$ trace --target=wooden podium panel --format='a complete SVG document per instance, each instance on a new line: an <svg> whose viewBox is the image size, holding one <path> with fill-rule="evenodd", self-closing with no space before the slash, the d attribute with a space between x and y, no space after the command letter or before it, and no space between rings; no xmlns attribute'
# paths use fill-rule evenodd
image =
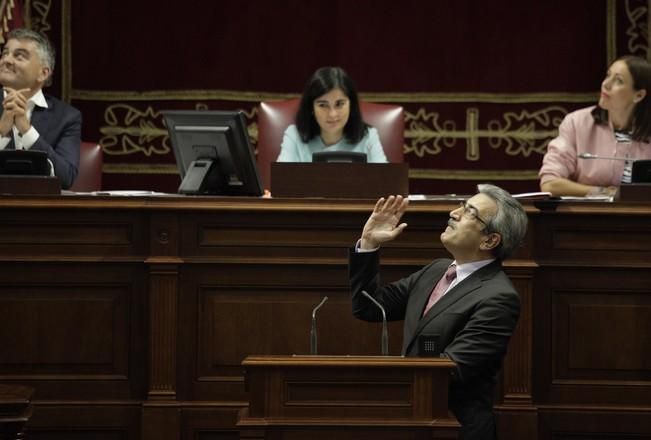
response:
<svg viewBox="0 0 651 440"><path fill-rule="evenodd" d="M448 381L455 364L448 359L365 356L249 356L242 362L246 372L246 382L250 395L249 408L242 410L238 424L242 439L292 439L296 438L351 439L365 438L384 439L414 439L457 438L458 422L448 411Z"/></svg>
<svg viewBox="0 0 651 440"><path fill-rule="evenodd" d="M61 192L61 185L60 181L57 177L53 177L18 175L0 175L0 194L25 195L59 195Z"/></svg>
<svg viewBox="0 0 651 440"><path fill-rule="evenodd" d="M67 194L59 196L3 196L0 204L0 383L35 388L28 430L38 440L105 438L173 440L237 438L241 427L244 438L304 439L427 439L453 436L456 421L438 417L442 407L425 401L432 393L413 391L434 381L423 369L412 373L401 362L433 362L437 359L372 358L380 352L380 324L355 320L351 313L346 258L373 206L374 200L149 196L126 197ZM525 201L530 223L525 244L503 267L521 296L521 314L504 362L495 401L499 440L554 440L561 431L568 438L595 438L608 431L612 438L651 438L651 356L648 345L651 323L651 203L619 201L613 203L560 201L554 210L540 210ZM382 278L389 283L414 272L435 258L449 256L437 238L446 225L456 200L413 200L405 216L410 228L382 249ZM390 366L334 366L327 356L302 360L315 366L269 367L261 360L243 376L242 361L251 353L280 356L296 364L294 353L309 353L310 312L326 294L329 298L319 317L319 353L331 355L346 353L370 363L387 362ZM400 354L401 321L390 323L390 354ZM237 426L238 415L251 399L252 409ZM268 384L268 402L254 393ZM336 371L342 378L325 381Z"/></svg>
<svg viewBox="0 0 651 440"><path fill-rule="evenodd" d="M274 197L312 197L376 199L388 195L408 195L408 164L404 163L284 163L276 162L271 164L271 192Z"/></svg>
<svg viewBox="0 0 651 440"><path fill-rule="evenodd" d="M0 384L0 439L4 439L11 440L24 438L23 434L24 427L32 415L32 407L31 402L34 392L34 388L17 385L10 385Z"/></svg>
<svg viewBox="0 0 651 440"><path fill-rule="evenodd" d="M633 183L629 184L622 184L619 189L616 197L623 202L647 202L651 201L651 183Z"/></svg>

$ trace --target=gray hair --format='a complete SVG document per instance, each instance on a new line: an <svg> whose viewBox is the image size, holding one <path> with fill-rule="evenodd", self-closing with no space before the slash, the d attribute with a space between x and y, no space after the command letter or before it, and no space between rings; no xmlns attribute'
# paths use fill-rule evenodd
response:
<svg viewBox="0 0 651 440"><path fill-rule="evenodd" d="M37 53L43 65L49 68L50 74L45 83L46 85L50 85L51 81L51 77L55 66L55 51L51 43L47 37L42 34L26 28L18 28L9 32L6 37L6 42L12 39L21 40L28 40L35 43Z"/></svg>
<svg viewBox="0 0 651 440"><path fill-rule="evenodd" d="M492 199L496 202L498 208L496 213L487 223L487 232L492 232L500 234L501 238L500 244L493 251L493 255L500 260L504 260L513 254L523 241L527 231L528 218L521 204L506 191L499 187L489 184L480 184L476 187L479 193L484 194Z"/></svg>

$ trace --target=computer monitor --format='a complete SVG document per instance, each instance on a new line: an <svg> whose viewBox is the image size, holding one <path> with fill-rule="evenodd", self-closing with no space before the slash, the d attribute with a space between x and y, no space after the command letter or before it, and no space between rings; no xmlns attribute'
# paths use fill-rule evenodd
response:
<svg viewBox="0 0 651 440"><path fill-rule="evenodd" d="M47 153L43 151L29 150L4 149L6 150L0 150L0 175L25 175L50 176L51 167L47 157Z"/></svg>
<svg viewBox="0 0 651 440"><path fill-rule="evenodd" d="M635 160L632 165L632 183L651 183L651 160Z"/></svg>
<svg viewBox="0 0 651 440"><path fill-rule="evenodd" d="M257 171L254 153L249 141L244 114L240 111L162 111L167 126L178 169L182 180L178 192L184 194L210 194L236 196L259 196L263 194L263 188Z"/></svg>
<svg viewBox="0 0 651 440"><path fill-rule="evenodd" d="M367 157L366 153L359 152L341 151L322 151L313 153L312 158L313 162L342 163L367 163Z"/></svg>

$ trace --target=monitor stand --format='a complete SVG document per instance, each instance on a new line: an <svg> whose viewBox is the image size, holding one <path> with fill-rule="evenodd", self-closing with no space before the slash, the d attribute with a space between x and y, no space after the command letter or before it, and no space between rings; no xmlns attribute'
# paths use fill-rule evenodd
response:
<svg viewBox="0 0 651 440"><path fill-rule="evenodd" d="M184 178L179 187L178 192L182 194L202 194L208 176L215 162L213 159L199 159L192 162L189 167Z"/></svg>

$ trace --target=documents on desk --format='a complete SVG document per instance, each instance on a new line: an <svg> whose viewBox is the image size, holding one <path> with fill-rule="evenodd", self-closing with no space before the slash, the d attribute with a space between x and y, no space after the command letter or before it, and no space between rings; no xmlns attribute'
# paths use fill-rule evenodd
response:
<svg viewBox="0 0 651 440"><path fill-rule="evenodd" d="M437 201L464 200L470 197L470 195L448 194L436 195L414 194L409 194L407 198L411 201Z"/></svg>
<svg viewBox="0 0 651 440"><path fill-rule="evenodd" d="M458 200L464 200L473 196L472 195L454 194L431 195L419 194L410 194L408 197L410 201L435 201ZM524 193L513 194L513 197L520 200L543 200L551 197L551 193L547 192L528 192Z"/></svg>
<svg viewBox="0 0 651 440"><path fill-rule="evenodd" d="M536 200L547 199L551 197L551 193L549 192L524 192L526 193L522 193L512 194L512 195L515 199L524 200Z"/></svg>
<svg viewBox="0 0 651 440"><path fill-rule="evenodd" d="M577 196L561 196L560 199L564 201L596 201L609 202L613 202L614 198L613 196L605 195L590 195L585 197Z"/></svg>
<svg viewBox="0 0 651 440"><path fill-rule="evenodd" d="M171 194L167 193L153 191L137 190L113 190L111 191L95 191L87 194L102 196L123 196L130 197L153 196L167 196Z"/></svg>

